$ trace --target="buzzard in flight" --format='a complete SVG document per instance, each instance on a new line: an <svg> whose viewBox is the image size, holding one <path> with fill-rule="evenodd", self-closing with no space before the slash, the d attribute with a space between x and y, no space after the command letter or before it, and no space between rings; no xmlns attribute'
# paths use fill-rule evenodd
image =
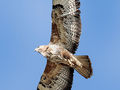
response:
<svg viewBox="0 0 120 90"><path fill-rule="evenodd" d="M79 56L74 55L75 52L78 46L81 33L81 26L80 13L80 9L79 11L80 4L79 0L53 0L52 20L52 31L50 43L48 45L44 45L40 46L34 50L36 51L43 55L43 56L47 58L47 64L44 72L39 83L38 88L37 90L71 90L71 88L73 77L73 69L74 69L85 78L90 78L90 77L92 74L92 69L90 60L88 56L87 55Z"/></svg>

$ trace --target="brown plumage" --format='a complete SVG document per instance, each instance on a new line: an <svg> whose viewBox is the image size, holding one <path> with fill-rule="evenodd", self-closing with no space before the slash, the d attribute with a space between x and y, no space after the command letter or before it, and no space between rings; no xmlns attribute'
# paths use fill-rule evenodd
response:
<svg viewBox="0 0 120 90"><path fill-rule="evenodd" d="M68 50L73 53L75 53L76 50L78 46L81 32L81 26L80 13L79 8L78 10L80 4L79 0L66 0L62 2L63 1L57 0L53 0L53 4L52 19L52 30L51 43L56 44L58 44L62 46ZM66 5L62 4L62 3L66 2ZM69 6L67 6L68 4L68 2L70 2Z"/></svg>
<svg viewBox="0 0 120 90"><path fill-rule="evenodd" d="M47 58L47 64L44 72L38 85L38 86L37 90L71 90L73 78L73 69L74 69L85 78L90 78L90 77L92 74L92 69L90 60L88 56L77 56L73 55L75 52L78 46L80 38L81 32L81 26L80 13L80 9L79 11L80 4L79 0L53 0L52 20L52 30L51 37L49 45L47 45L41 46L35 49L36 51L40 53Z"/></svg>

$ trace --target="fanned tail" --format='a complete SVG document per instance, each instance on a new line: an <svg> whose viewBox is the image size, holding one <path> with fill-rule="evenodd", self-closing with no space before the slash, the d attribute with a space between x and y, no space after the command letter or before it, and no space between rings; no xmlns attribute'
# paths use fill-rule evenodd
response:
<svg viewBox="0 0 120 90"><path fill-rule="evenodd" d="M82 67L80 66L76 66L74 69L84 77L86 78L86 79L91 77L92 73L93 73L90 59L89 60L89 56L85 55L83 56L75 56L80 62L81 64L82 62Z"/></svg>

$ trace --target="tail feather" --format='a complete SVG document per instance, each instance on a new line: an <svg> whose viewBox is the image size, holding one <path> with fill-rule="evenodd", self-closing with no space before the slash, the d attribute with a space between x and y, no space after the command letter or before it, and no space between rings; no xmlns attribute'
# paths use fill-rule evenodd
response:
<svg viewBox="0 0 120 90"><path fill-rule="evenodd" d="M93 72L92 69L91 62L89 58L89 56L85 55L83 56L75 56L82 64L83 66L82 67L78 66L75 67L75 70L87 79L88 78L90 78Z"/></svg>

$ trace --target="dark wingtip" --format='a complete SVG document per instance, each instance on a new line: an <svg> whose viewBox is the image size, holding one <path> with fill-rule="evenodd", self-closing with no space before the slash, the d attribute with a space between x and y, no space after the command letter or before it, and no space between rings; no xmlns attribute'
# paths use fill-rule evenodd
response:
<svg viewBox="0 0 120 90"><path fill-rule="evenodd" d="M89 62L88 60L89 64L89 72L90 72L88 76L89 77L85 77L86 79L91 78L91 77L93 74L92 64L88 55Z"/></svg>
<svg viewBox="0 0 120 90"><path fill-rule="evenodd" d="M54 4L52 8L54 9L59 8L57 7L63 8L63 5L59 4L56 4L55 6Z"/></svg>

